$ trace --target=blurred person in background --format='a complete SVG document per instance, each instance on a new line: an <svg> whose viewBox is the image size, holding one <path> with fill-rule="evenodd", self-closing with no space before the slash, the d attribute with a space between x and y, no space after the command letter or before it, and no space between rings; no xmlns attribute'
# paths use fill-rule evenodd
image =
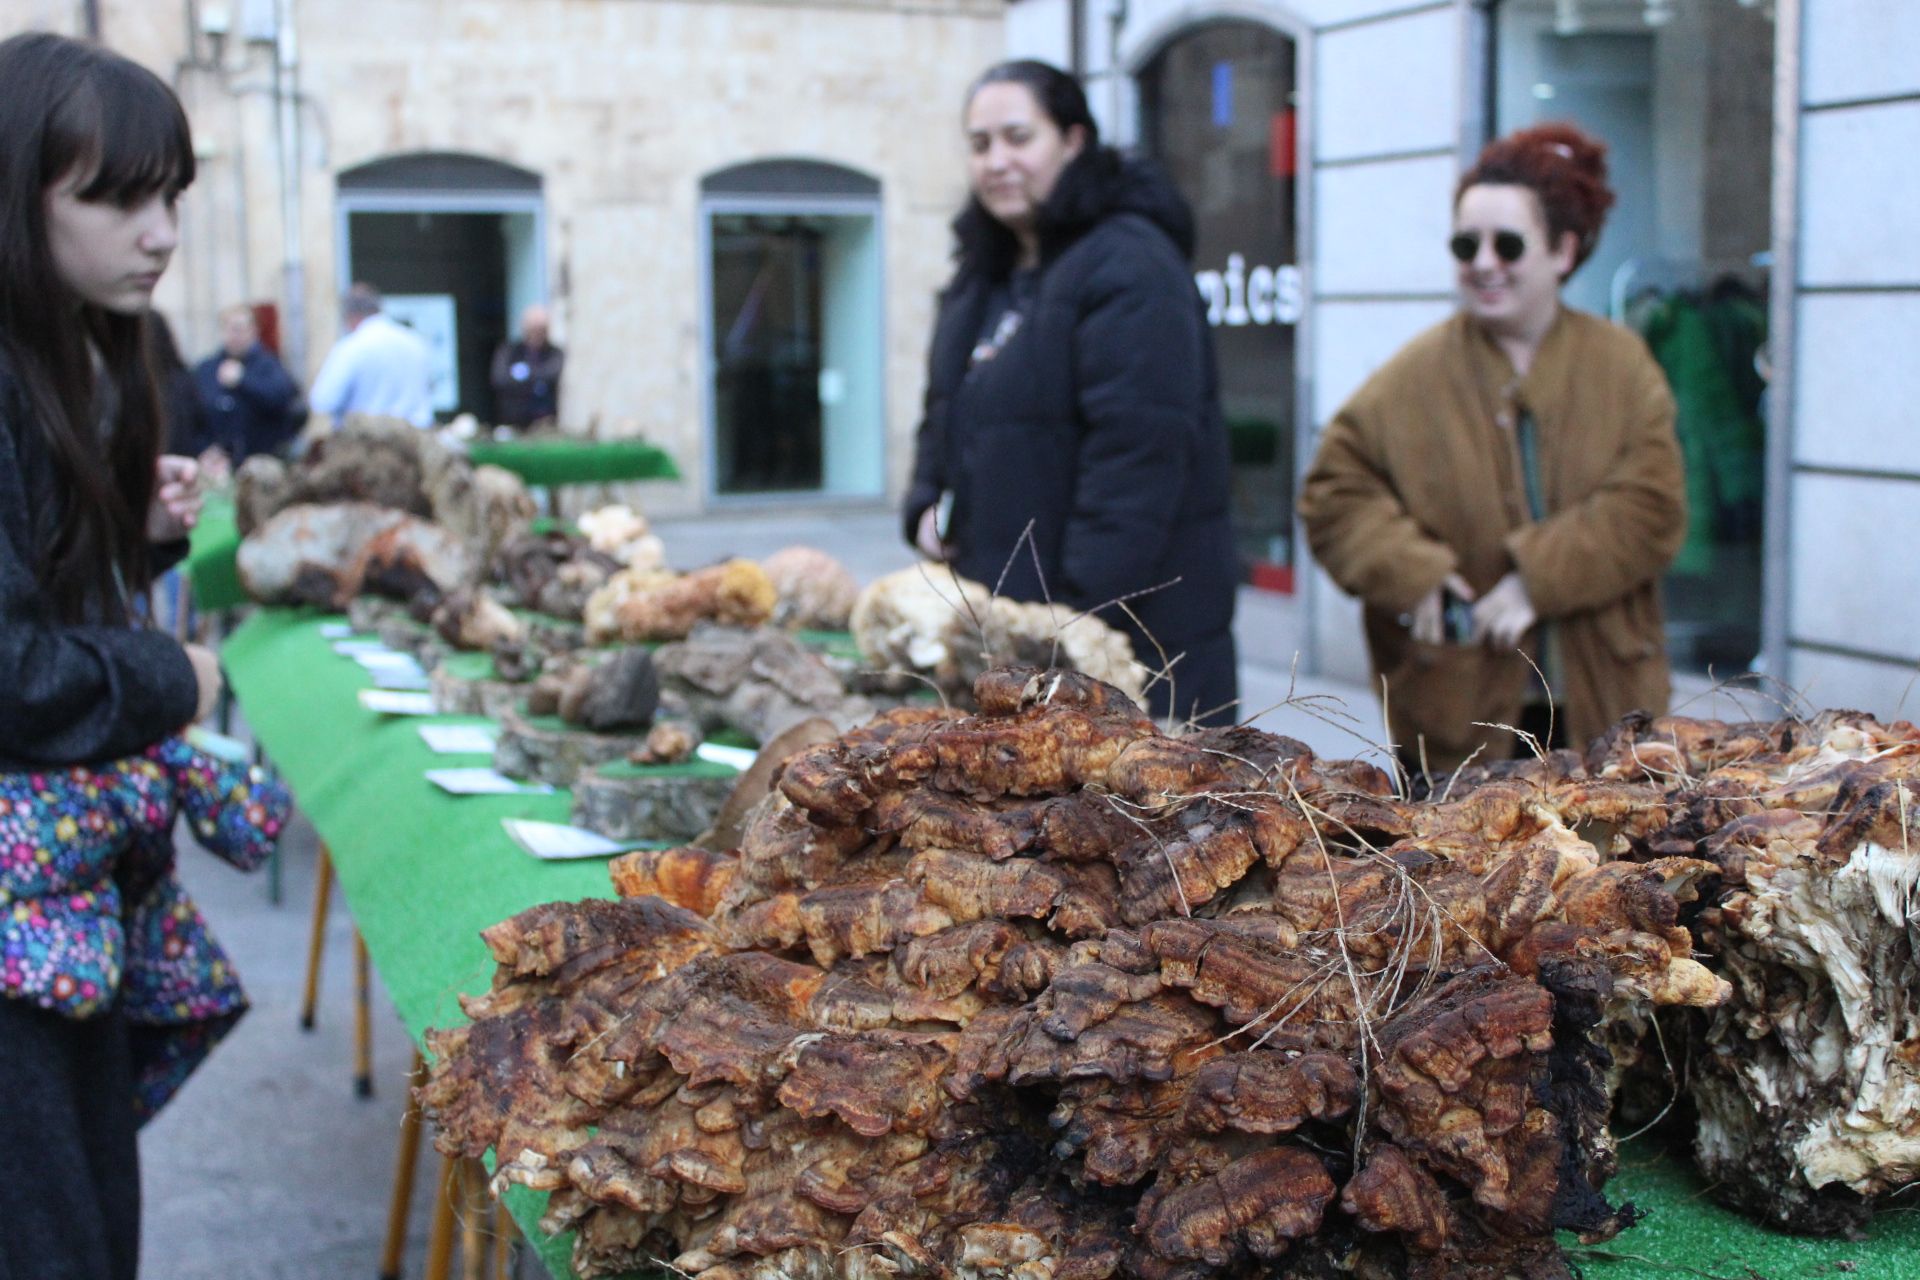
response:
<svg viewBox="0 0 1920 1280"><path fill-rule="evenodd" d="M1232 625L1238 574L1228 506L1228 453L1210 337L1189 265L1195 233L1190 209L1160 171L1102 145L1082 89L1071 76L1042 62L1013 61L989 69L970 90L962 119L971 199L956 220L957 270L940 299L903 533L925 554L1017 601L1050 599L1098 614L1129 636L1140 661L1163 676L1149 689L1152 714L1207 725L1237 719L1237 683Z"/></svg>
<svg viewBox="0 0 1920 1280"><path fill-rule="evenodd" d="M196 389L193 373L186 365L170 324L162 313L154 309L148 313L146 326L152 366L163 414L165 449L168 454L198 459L202 464L201 482L208 480L205 464L211 460L217 470L224 465L224 456L209 458L209 453L218 453L209 417Z"/></svg>
<svg viewBox="0 0 1920 1280"><path fill-rule="evenodd" d="M325 416L336 428L352 413L398 418L422 428L433 425L431 352L426 340L384 314L381 292L369 283L355 283L342 300L344 333L329 353L314 381L310 397L311 411Z"/></svg>
<svg viewBox="0 0 1920 1280"><path fill-rule="evenodd" d="M563 350L549 342L550 315L542 305L529 305L521 316L521 337L499 345L492 359L490 379L496 399L497 424L523 429L555 418L565 357Z"/></svg>
<svg viewBox="0 0 1920 1280"><path fill-rule="evenodd" d="M234 468L256 453L278 453L290 443L304 424L306 413L296 383L276 356L262 344L252 308L241 303L220 312L221 348L199 363L194 370L195 386L206 413L211 443L221 451L227 464Z"/></svg>
<svg viewBox="0 0 1920 1280"><path fill-rule="evenodd" d="M1520 735L1484 725L1512 725L1545 746L1583 746L1627 711L1665 712L1670 694L1659 579L1680 545L1687 521L1669 385L1639 336L1562 304L1560 287L1591 254L1614 196L1607 184L1604 145L1569 125L1549 123L1490 143L1457 185L1449 250L1456 261L1459 312L1412 340L1353 395L1324 433L1303 487L1300 509L1311 550L1338 585L1363 600L1366 638L1396 747L1410 770L1448 771L1479 751L1498 759L1521 749Z"/></svg>

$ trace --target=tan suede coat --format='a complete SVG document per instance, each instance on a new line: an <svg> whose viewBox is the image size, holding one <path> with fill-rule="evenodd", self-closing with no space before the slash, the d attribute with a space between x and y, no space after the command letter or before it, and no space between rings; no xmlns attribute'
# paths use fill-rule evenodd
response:
<svg viewBox="0 0 1920 1280"><path fill-rule="evenodd" d="M1337 584L1365 602L1365 632L1377 681L1385 677L1390 728L1406 757L1450 768L1484 743L1491 757L1512 754L1514 736L1477 727L1474 721L1514 725L1540 681L1520 654L1479 645L1425 645L1414 641L1400 618L1455 569L1479 592L1516 568L1552 641L1553 703L1569 744L1579 747L1633 708L1663 713L1670 692L1658 578L1681 544L1686 523L1682 463L1674 433L1674 405L1663 374L1637 335L1592 315L1562 308L1525 378L1516 382L1510 361L1476 323L1461 313L1416 337L1354 395L1325 431L1302 491L1300 509L1312 551ZM1523 409L1533 414L1546 518L1532 520L1513 425ZM1536 629L1527 646L1537 661L1542 650Z"/></svg>

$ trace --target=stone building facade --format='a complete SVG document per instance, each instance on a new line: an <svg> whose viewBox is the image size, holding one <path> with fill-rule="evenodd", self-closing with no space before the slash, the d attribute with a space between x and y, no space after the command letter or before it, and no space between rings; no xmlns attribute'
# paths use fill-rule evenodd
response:
<svg viewBox="0 0 1920 1280"><path fill-rule="evenodd" d="M568 361L560 418L569 430L644 435L673 454L685 480L647 488L652 511L687 511L738 498L879 500L898 490L910 457L935 293L949 272L949 221L965 192L959 114L965 85L1005 47L1003 0L0 0L0 28L87 29L174 83L194 123L201 175L183 208L183 247L158 296L191 353L211 349L218 309L235 301L306 299L281 325L309 379L338 331L337 294L347 280L369 276L449 349L442 407L487 412L484 359L526 302L548 302ZM297 236L288 235L282 207L297 209Z"/></svg>

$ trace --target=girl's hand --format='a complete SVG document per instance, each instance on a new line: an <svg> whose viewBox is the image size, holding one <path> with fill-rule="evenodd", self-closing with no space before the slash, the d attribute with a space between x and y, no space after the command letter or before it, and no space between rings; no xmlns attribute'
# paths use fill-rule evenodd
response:
<svg viewBox="0 0 1920 1280"><path fill-rule="evenodd" d="M199 467L194 459L175 455L162 455L156 462L156 490L148 512L146 527L148 539L156 543L176 541L189 535L199 517L202 500L198 485Z"/></svg>

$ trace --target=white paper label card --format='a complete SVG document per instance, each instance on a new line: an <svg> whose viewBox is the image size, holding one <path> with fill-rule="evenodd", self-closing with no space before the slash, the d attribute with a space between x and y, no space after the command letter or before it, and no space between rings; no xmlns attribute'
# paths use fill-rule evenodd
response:
<svg viewBox="0 0 1920 1280"><path fill-rule="evenodd" d="M363 689L358 692L358 702L367 709L381 714L422 716L435 714L436 710L431 695L425 692L377 689Z"/></svg>
<svg viewBox="0 0 1920 1280"><path fill-rule="evenodd" d="M242 764L251 763L252 749L240 739L214 731L203 725L195 724L187 729L183 735L184 739L190 746L229 763Z"/></svg>
<svg viewBox="0 0 1920 1280"><path fill-rule="evenodd" d="M373 684L376 689L393 690L424 691L430 689L431 683L427 675L417 669L379 669L369 673Z"/></svg>
<svg viewBox="0 0 1920 1280"><path fill-rule="evenodd" d="M696 748L695 753L698 758L711 762L730 766L743 772L752 765L758 754L755 750L707 742L703 742Z"/></svg>
<svg viewBox="0 0 1920 1280"><path fill-rule="evenodd" d="M502 818L502 826L518 846L534 857L549 860L601 857L608 857L637 847L635 843L616 841L579 827L563 824L516 818Z"/></svg>
<svg viewBox="0 0 1920 1280"><path fill-rule="evenodd" d="M349 656L363 667L370 671L389 670L401 670L420 671L424 670L413 655L398 651L382 650L380 651L357 652Z"/></svg>
<svg viewBox="0 0 1920 1280"><path fill-rule="evenodd" d="M318 631L321 637L330 640L342 640L350 638L356 634L351 623L344 621L333 621L320 624Z"/></svg>
<svg viewBox="0 0 1920 1280"><path fill-rule="evenodd" d="M458 795L520 795L551 794L554 790L550 785L524 783L511 779L489 767L430 769L424 774L427 780L451 794Z"/></svg>
<svg viewBox="0 0 1920 1280"><path fill-rule="evenodd" d="M475 753L492 754L497 744L496 732L488 726L435 724L419 726L419 732L429 749L440 754Z"/></svg>
<svg viewBox="0 0 1920 1280"><path fill-rule="evenodd" d="M335 641L332 646L335 652L343 656L355 657L365 654L398 652L376 637L352 637Z"/></svg>

